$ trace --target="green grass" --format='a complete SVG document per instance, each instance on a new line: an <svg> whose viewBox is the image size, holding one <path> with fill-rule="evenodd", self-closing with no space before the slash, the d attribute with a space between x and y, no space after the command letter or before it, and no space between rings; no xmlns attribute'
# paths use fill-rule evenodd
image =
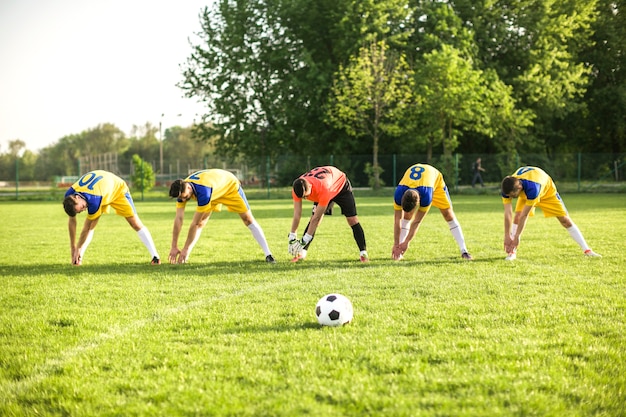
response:
<svg viewBox="0 0 626 417"><path fill-rule="evenodd" d="M463 262L439 210L431 210L403 262L390 261L393 216L389 197L359 197L357 203L372 262L362 265L350 229L341 215L325 217L305 262L291 265L286 249L292 211L289 199L250 202L279 263L264 264L263 254L237 215L225 212L212 216L187 265L150 266L148 253L125 220L111 213L102 218L81 267L71 267L66 217L59 202L1 202L0 269L0 415L129 416L626 416L626 291L624 241L626 226L626 194L564 195L571 216L601 259L587 259L555 219L531 218L516 262L504 262L502 250L502 206L497 195L453 195L456 211L475 261ZM168 255L174 211L171 201L136 202L141 219L150 229L163 259ZM355 309L354 322L338 329L318 326L313 311L318 298L335 291L350 297Z"/></svg>

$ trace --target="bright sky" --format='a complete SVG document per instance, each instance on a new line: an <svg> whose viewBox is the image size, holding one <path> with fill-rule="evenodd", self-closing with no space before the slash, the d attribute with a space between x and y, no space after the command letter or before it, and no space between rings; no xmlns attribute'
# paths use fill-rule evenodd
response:
<svg viewBox="0 0 626 417"><path fill-rule="evenodd" d="M181 66L190 55L189 37L197 44L195 33L200 31L199 12L212 0L1 0L0 5L0 154L7 151L8 141L18 139L25 142L28 150L35 151L54 143L64 136L79 133L103 123L112 123L129 135L133 125L143 125L148 121L157 127L161 120L164 129L173 125L190 126L197 115L203 113L202 106L192 99L183 98L183 91L175 85L182 80Z"/></svg>

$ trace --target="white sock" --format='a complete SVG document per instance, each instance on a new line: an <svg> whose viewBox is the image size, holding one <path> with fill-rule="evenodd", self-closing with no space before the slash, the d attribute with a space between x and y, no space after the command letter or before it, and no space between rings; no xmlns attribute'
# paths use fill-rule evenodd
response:
<svg viewBox="0 0 626 417"><path fill-rule="evenodd" d="M87 248L92 240L94 233L94 229L90 229L92 230L89 230L84 244L83 245L80 251L80 255L81 259L82 259L85 252Z"/></svg>
<svg viewBox="0 0 626 417"><path fill-rule="evenodd" d="M251 223L248 227L252 234L255 239L261 247L264 252L265 256L272 254L269 248L263 231L259 224L255 221L255 222Z"/></svg>
<svg viewBox="0 0 626 417"><path fill-rule="evenodd" d="M466 247L462 230L460 225L456 219L455 220L449 221L448 224L451 232L456 242L460 249L461 253L468 252Z"/></svg>
<svg viewBox="0 0 626 417"><path fill-rule="evenodd" d="M399 243L403 243L408 235L409 232L410 220L402 219L400 221L400 229L401 227L399 238Z"/></svg>
<svg viewBox="0 0 626 417"><path fill-rule="evenodd" d="M582 249L584 251L590 249L580 231L576 225L572 223L571 227L566 229L570 235L579 245Z"/></svg>
<svg viewBox="0 0 626 417"><path fill-rule="evenodd" d="M159 258L159 256L151 235L147 227L144 227L137 232L137 233L142 242L150 252L151 257L155 257Z"/></svg>

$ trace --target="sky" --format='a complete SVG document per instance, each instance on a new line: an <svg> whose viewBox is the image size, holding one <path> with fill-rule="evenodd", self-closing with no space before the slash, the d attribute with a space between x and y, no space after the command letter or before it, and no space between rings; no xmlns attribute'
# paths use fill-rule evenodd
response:
<svg viewBox="0 0 626 417"><path fill-rule="evenodd" d="M147 121L157 127L161 121L164 130L173 125L189 126L204 109L196 100L183 97L184 92L175 85L183 80L181 66L191 54L190 40L198 42L194 34L200 31L199 13L212 0L0 0L0 153L8 152L8 141L19 139L25 142L28 150L35 151L58 142L62 137L80 133L104 123L112 123L129 136L134 125L143 126Z"/></svg>

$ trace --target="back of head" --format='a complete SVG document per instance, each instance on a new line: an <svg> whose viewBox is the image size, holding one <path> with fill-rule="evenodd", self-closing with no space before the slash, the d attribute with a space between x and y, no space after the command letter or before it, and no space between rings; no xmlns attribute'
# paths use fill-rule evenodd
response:
<svg viewBox="0 0 626 417"><path fill-rule="evenodd" d="M501 184L501 191L503 195L508 195L515 190L516 186L519 181L519 179L515 177L511 176L506 176L503 180Z"/></svg>
<svg viewBox="0 0 626 417"><path fill-rule="evenodd" d="M64 209L68 216L73 217L75 217L77 213L76 213L74 196L72 195L65 197L63 204Z"/></svg>
<svg viewBox="0 0 626 417"><path fill-rule="evenodd" d="M182 179L178 179L174 181L173 181L170 187L169 194L170 198L178 198L180 194L183 190L184 182Z"/></svg>
<svg viewBox="0 0 626 417"><path fill-rule="evenodd" d="M298 198L302 198L306 189L306 181L302 178L297 178L293 183L293 190L295 194Z"/></svg>
<svg viewBox="0 0 626 417"><path fill-rule="evenodd" d="M419 194L416 190L408 189L403 195L401 201L402 210L407 213L412 211L416 208L419 203L420 197L419 199Z"/></svg>

